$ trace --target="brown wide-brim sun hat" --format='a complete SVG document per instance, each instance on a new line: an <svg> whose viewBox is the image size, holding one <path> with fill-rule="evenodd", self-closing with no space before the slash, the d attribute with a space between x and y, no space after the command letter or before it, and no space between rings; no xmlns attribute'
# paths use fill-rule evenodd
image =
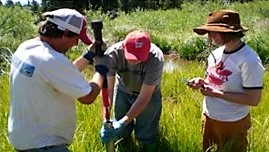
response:
<svg viewBox="0 0 269 152"><path fill-rule="evenodd" d="M208 18L206 24L203 25L195 28L192 30L196 33L200 35L203 35L211 31L214 32L244 32L248 30L248 29L242 26L241 27L239 13L235 11L229 10L218 10L220 11L211 12L208 16Z"/></svg>

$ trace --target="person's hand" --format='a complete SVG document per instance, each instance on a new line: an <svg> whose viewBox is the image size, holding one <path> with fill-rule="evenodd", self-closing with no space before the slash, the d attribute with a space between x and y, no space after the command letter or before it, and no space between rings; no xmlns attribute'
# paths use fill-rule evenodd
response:
<svg viewBox="0 0 269 152"><path fill-rule="evenodd" d="M95 68L96 72L100 73L102 76L106 76L107 73L109 69L108 69L106 64L107 62L107 58L108 57L104 56L104 52L105 52L107 47L106 46L105 42L95 41L92 45L91 47L90 45L90 52L94 52L95 56L94 54L93 62L95 63ZM96 52L97 50L97 46L100 45L101 45L101 49L100 51L102 52Z"/></svg>
<svg viewBox="0 0 269 152"><path fill-rule="evenodd" d="M95 58L94 56L95 70L95 71L99 73L103 76L107 76L105 75L107 74L109 70L106 64L107 62L107 58L106 56L100 57L101 56L96 56Z"/></svg>
<svg viewBox="0 0 269 152"><path fill-rule="evenodd" d="M217 97L221 97L219 96L223 95L224 92L220 90L216 89L213 87L209 85L204 85L204 86L201 90L200 88L200 92L205 96Z"/></svg>
<svg viewBox="0 0 269 152"><path fill-rule="evenodd" d="M105 42L95 41L93 42L95 43L93 43L87 47L85 51L84 51L82 55L83 55L84 58L88 60L91 65L94 61L95 60L93 60L96 55L99 55L99 57L101 53L103 55L107 48L106 44ZM102 51L97 53L97 46L100 45L101 45L101 50L99 51Z"/></svg>
<svg viewBox="0 0 269 152"><path fill-rule="evenodd" d="M98 40L94 41L94 43L88 46L87 49L89 51L94 53L95 55L96 57L96 55L101 56L103 55L107 48L106 44L103 40L102 42L100 41L96 41ZM100 49L101 50L97 50L99 46L101 46ZM101 52L96 52L99 51Z"/></svg>
<svg viewBox="0 0 269 152"><path fill-rule="evenodd" d="M103 123L100 131L100 137L102 142L106 144L107 143L109 143L112 139L113 141L112 131L113 133L113 127L111 126L112 127L107 127L107 124L105 123Z"/></svg>
<svg viewBox="0 0 269 152"><path fill-rule="evenodd" d="M117 121L115 120L111 123L113 123L113 127L116 132L117 135L117 131L118 133L122 128L126 126L126 124L124 120L122 119L121 119Z"/></svg>
<svg viewBox="0 0 269 152"><path fill-rule="evenodd" d="M197 77L195 78L191 78L193 79L188 80L187 85L192 88L195 89L200 89L204 88L205 84L206 86L207 84L203 78Z"/></svg>
<svg viewBox="0 0 269 152"><path fill-rule="evenodd" d="M114 127L108 128L104 125L106 124L103 124L101 129L100 131L100 135L102 142L107 143L115 137L118 136L121 131L126 125L125 121L122 119L118 120L120 121L116 121L116 120L112 122L112 126Z"/></svg>

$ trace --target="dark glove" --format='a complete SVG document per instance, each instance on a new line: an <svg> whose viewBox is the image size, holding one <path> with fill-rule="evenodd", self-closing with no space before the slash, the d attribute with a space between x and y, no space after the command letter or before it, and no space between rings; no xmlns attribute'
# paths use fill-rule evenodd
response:
<svg viewBox="0 0 269 152"><path fill-rule="evenodd" d="M98 56L94 57L95 69L95 71L99 73L103 76L107 76L105 75L107 74L109 70L107 66L106 67L107 61L107 57L105 56L101 57Z"/></svg>
<svg viewBox="0 0 269 152"><path fill-rule="evenodd" d="M105 143L105 144L110 142L113 138L109 133L113 131L113 128L112 123L110 120L109 124L106 122L103 123L100 131L100 137L103 143Z"/></svg>
<svg viewBox="0 0 269 152"><path fill-rule="evenodd" d="M96 51L97 49L97 45L100 45L101 43L101 53L99 51L99 54L105 54L103 53L105 52L107 48L106 43L98 41L95 41L95 42L88 46L84 52L83 52L82 56L90 62L88 63L92 64L94 61L93 60L96 55L97 55Z"/></svg>
<svg viewBox="0 0 269 152"><path fill-rule="evenodd" d="M99 73L103 76L105 77L107 74L109 70L105 65L96 65L95 67L95 71Z"/></svg>
<svg viewBox="0 0 269 152"><path fill-rule="evenodd" d="M109 128L105 127L105 125L103 124L101 129L100 132L100 136L103 143L107 143L115 137L118 136L122 129L127 125L123 119L118 120L120 121L113 121L112 124L113 122L113 127Z"/></svg>

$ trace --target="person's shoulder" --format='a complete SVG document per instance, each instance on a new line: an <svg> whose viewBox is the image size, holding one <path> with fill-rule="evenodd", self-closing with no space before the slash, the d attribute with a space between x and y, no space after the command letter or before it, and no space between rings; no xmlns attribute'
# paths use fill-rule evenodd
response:
<svg viewBox="0 0 269 152"><path fill-rule="evenodd" d="M43 46L42 41L37 38L32 38L34 39L29 39L21 43L18 48L24 48L26 50L34 48L41 46Z"/></svg>
<svg viewBox="0 0 269 152"><path fill-rule="evenodd" d="M29 39L23 42L17 47L16 52L21 52L22 50L22 52L33 49L34 48L38 48L36 47L40 46L41 42L39 41L34 38L35 39Z"/></svg>
<svg viewBox="0 0 269 152"><path fill-rule="evenodd" d="M152 43L151 44L150 52L153 54L158 54L159 56L163 56L163 52L156 44Z"/></svg>
<svg viewBox="0 0 269 152"><path fill-rule="evenodd" d="M223 46L218 47L213 50L212 52L217 53L223 53L223 52L225 48L224 44Z"/></svg>
<svg viewBox="0 0 269 152"><path fill-rule="evenodd" d="M109 47L108 48L106 52L108 54L112 52L116 52L120 50L122 50L122 46L123 42L121 41L119 42L118 42L114 44Z"/></svg>
<svg viewBox="0 0 269 152"><path fill-rule="evenodd" d="M164 55L162 51L156 44L152 43L151 44L150 52L149 57L150 58L146 61L149 63L154 62L154 64L159 63L163 63L164 61Z"/></svg>
<svg viewBox="0 0 269 152"><path fill-rule="evenodd" d="M256 51L253 50L250 46L246 45L241 49L243 50L238 51L238 52L241 57L244 57L248 60L252 60L250 59L255 60L256 60L258 56L259 59L259 56Z"/></svg>

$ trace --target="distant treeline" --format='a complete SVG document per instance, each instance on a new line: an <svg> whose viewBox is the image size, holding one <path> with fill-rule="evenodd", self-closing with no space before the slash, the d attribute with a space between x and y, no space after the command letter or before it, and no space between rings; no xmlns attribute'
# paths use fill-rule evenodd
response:
<svg viewBox="0 0 269 152"><path fill-rule="evenodd" d="M28 4L24 5L32 8L32 11L37 12L41 11L54 10L54 9L66 7L75 9L81 12L85 11L86 10L100 10L104 13L115 13L118 11L122 11L126 13L128 13L137 10L153 10L162 9L164 10L169 9L180 8L184 1L185 2L197 2L197 1L202 3L213 2L228 4L234 2L242 2L240 3L252 1L253 0L64 0L66 1L60 0L42 0L40 5L34 0L28 0ZM23 6L18 2L13 3L12 0L7 0L6 4L2 4L1 0L0 1L0 5L4 5L9 6L18 5Z"/></svg>

